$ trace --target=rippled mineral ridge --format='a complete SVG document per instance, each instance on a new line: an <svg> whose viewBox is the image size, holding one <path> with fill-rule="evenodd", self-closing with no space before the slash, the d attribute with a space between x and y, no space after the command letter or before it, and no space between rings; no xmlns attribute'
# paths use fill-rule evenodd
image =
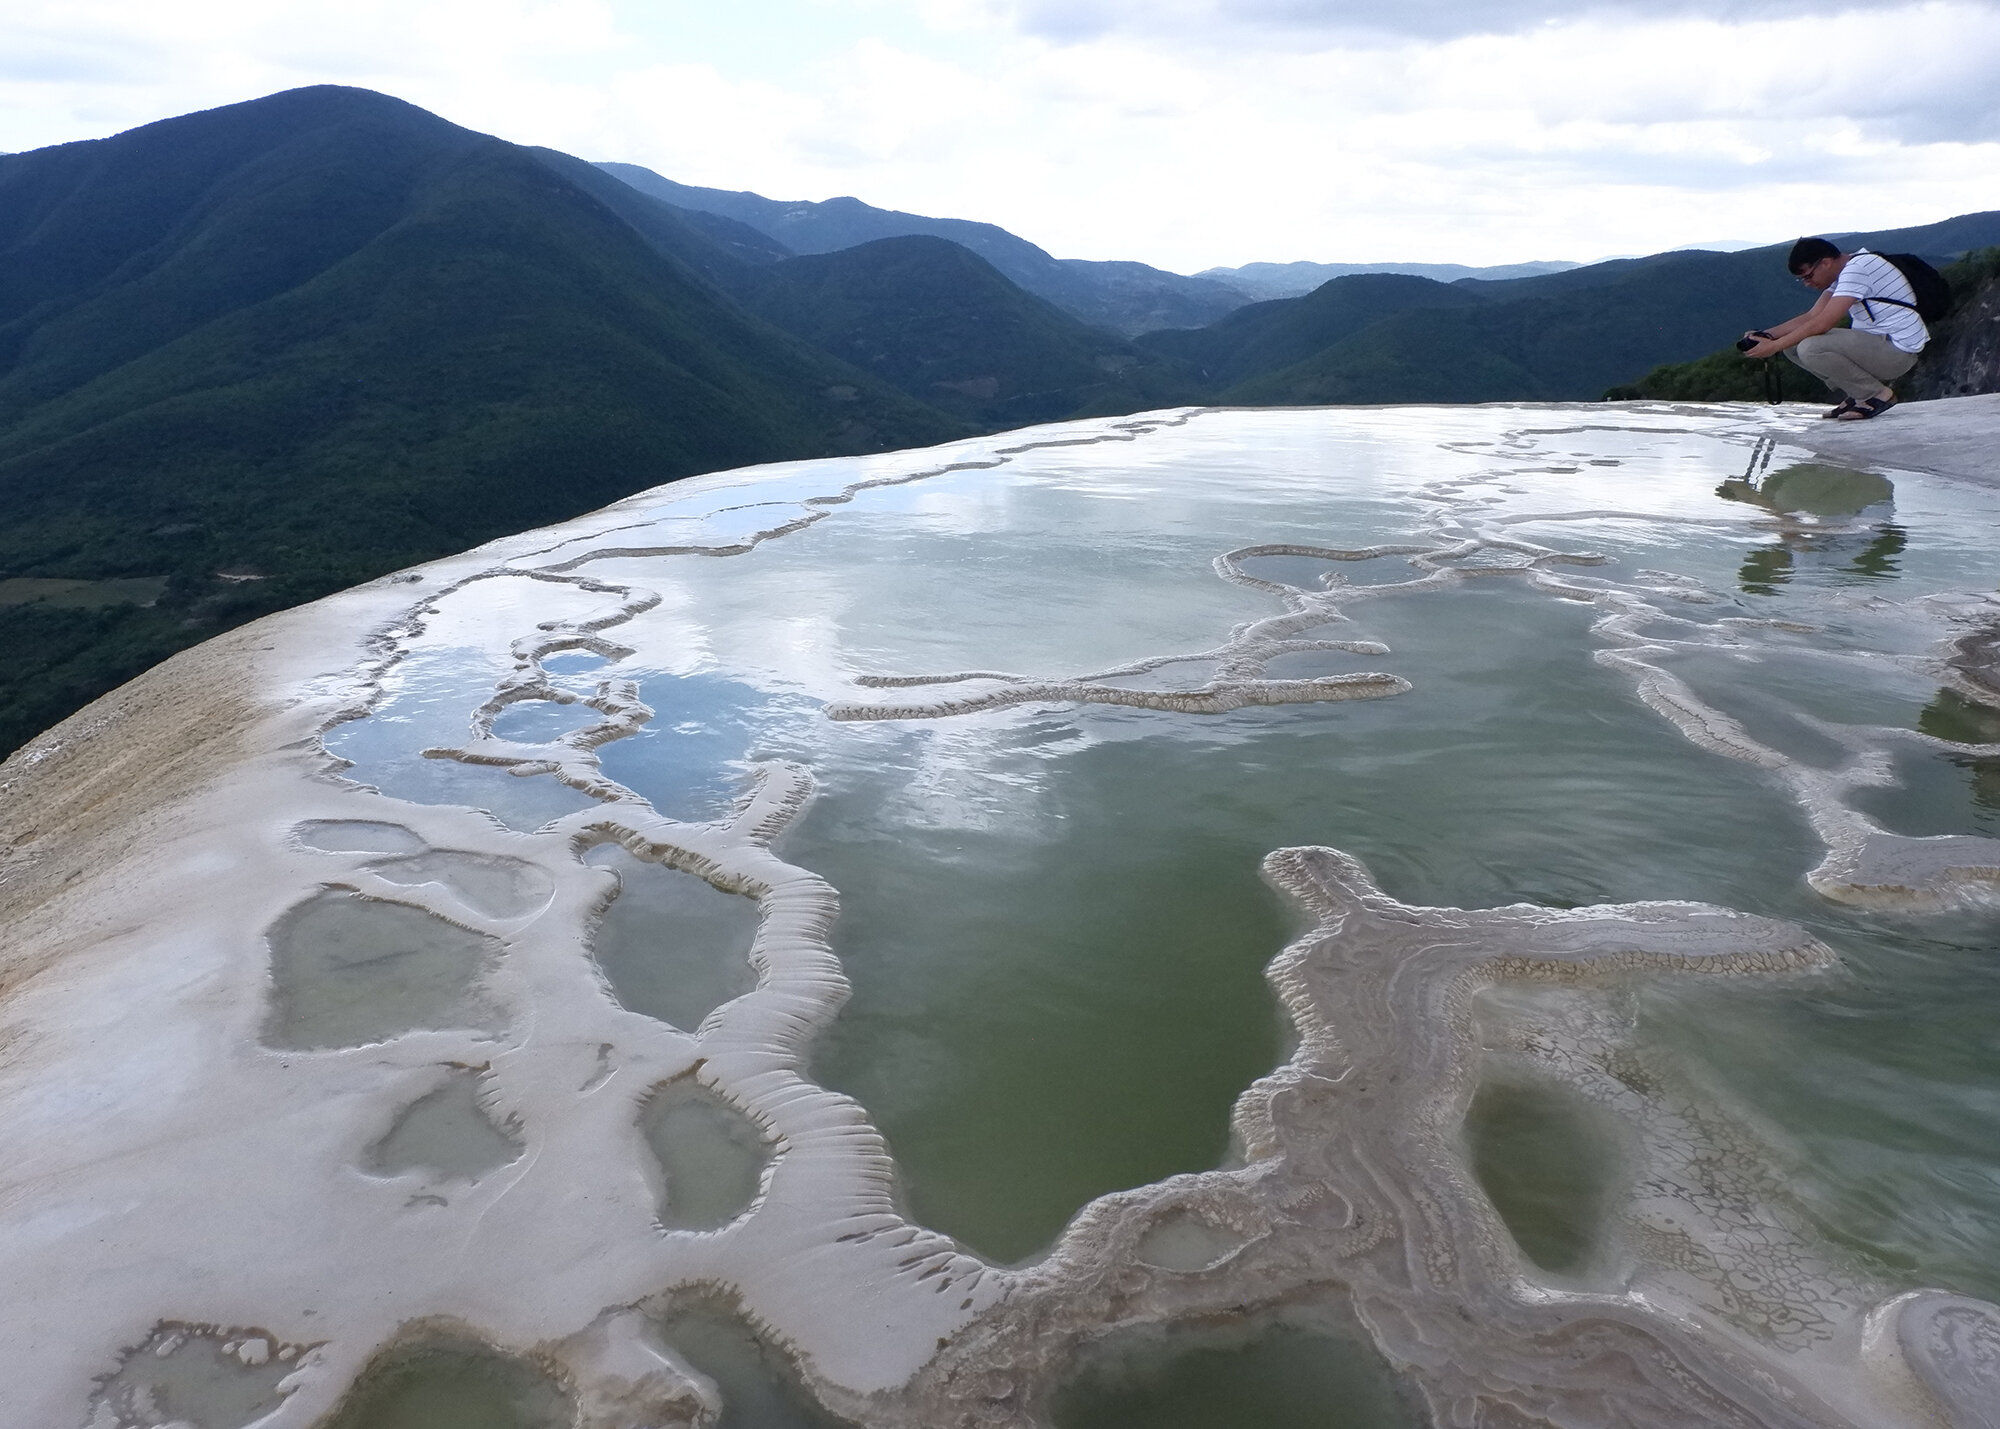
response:
<svg viewBox="0 0 2000 1429"><path fill-rule="evenodd" d="M1638 406L1166 413L690 480L270 619L184 655L45 736L12 762L0 1045L0 1424L213 1429L424 1426L997 1425L1235 1422L1527 1426L2000 1425L2000 970L1993 915L2000 832L2000 492L1939 478L1829 467L1787 444L1800 413Z"/></svg>

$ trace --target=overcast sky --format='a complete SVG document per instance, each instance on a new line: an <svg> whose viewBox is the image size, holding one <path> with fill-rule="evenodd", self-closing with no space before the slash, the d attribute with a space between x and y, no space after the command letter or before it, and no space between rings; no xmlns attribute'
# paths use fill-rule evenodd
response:
<svg viewBox="0 0 2000 1429"><path fill-rule="evenodd" d="M315 82L382 89L472 128L593 158L638 162L680 181L813 200L849 193L879 206L996 222L1063 257L1137 259L1182 272L1255 260L1501 262L1648 252L1712 239L1781 240L1805 233L1889 227L2000 207L2000 0L1842 8L1842 0L1554 0L749 0L176 0L0 0L0 151L103 136L153 120Z"/></svg>

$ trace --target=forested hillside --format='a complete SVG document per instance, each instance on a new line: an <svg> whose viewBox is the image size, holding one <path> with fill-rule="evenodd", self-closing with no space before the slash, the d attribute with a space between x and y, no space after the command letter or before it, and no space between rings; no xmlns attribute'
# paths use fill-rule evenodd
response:
<svg viewBox="0 0 2000 1429"><path fill-rule="evenodd" d="M1013 282L1085 322L1128 336L1160 328L1193 328L1208 323L1252 300L1247 292L1224 282L1167 272L1140 263L1058 259L1036 245L993 224L880 209L848 196L818 202L774 200L757 194L683 185L642 166L613 162L598 165L639 190L684 210L718 216L749 226L795 254L824 254L887 238L921 236L945 238L978 254Z"/></svg>
<svg viewBox="0 0 2000 1429"><path fill-rule="evenodd" d="M1448 282L1407 269L1341 273L1302 296L1217 308L1202 316L1203 294L1185 286L1210 277L1246 287L1303 270L1339 271L1339 265L1258 264L1181 279L1137 264L1087 264L1059 259L998 226L892 212L846 198L808 204L680 184L639 166L611 163L598 166L706 221L789 251L826 254L896 233L942 236L976 251L1014 282L1078 316L1132 335L1140 350L1187 363L1208 400L1247 405L1276 404L1592 400L1650 367L1694 360L1747 328L1797 311L1803 294L1784 267L1789 243L1727 253L1688 249L1587 265L1527 264L1511 269L1434 269L1471 274ZM1942 264L1970 249L2000 242L2000 214L1988 211L1903 230L1833 236L1847 245L1920 253ZM1101 287L1128 268L1132 290L1117 301L1075 285L1084 276Z"/></svg>
<svg viewBox="0 0 2000 1429"><path fill-rule="evenodd" d="M1389 313L1288 366L1245 375L1221 391L1220 400L1251 405L1329 403L1535 401L1597 400L1611 387L1662 364L1690 361L1733 341L1745 329L1788 317L1808 306L1812 295L1798 285L1784 266L1789 244L1732 253L1676 252L1500 282L1465 280L1448 286L1471 301L1440 303L1410 288L1406 310ZM1844 246L1917 252L1942 265L1967 248L2000 241L2000 214L1986 212L1919 228L1839 236ZM1248 308L1208 330L1215 333L1260 311ZM1172 348L1183 335L1159 334L1146 339ZM1320 298L1322 291L1287 303L1307 306Z"/></svg>
<svg viewBox="0 0 2000 1429"><path fill-rule="evenodd" d="M742 296L752 310L816 345L980 427L1006 428L1093 412L1118 413L1204 401L1208 388L1181 362L1141 348L1075 318L1014 285L982 258L957 244L935 237L911 236L874 241L832 253L804 256L752 270L743 281Z"/></svg>
<svg viewBox="0 0 2000 1429"><path fill-rule="evenodd" d="M967 430L952 418L743 311L667 250L675 215L660 207L650 236L536 156L369 91L319 87L155 124L112 138L0 158L0 573L17 641L0 704L0 748L8 748L161 657L242 620L507 533L564 518L676 476L749 462L930 443ZM161 592L151 605L135 604L113 578L151 579Z"/></svg>
<svg viewBox="0 0 2000 1429"><path fill-rule="evenodd" d="M1304 297L1268 301L1240 309L1208 327L1190 331L1160 331L1139 340L1144 348L1188 362L1217 392L1226 392L1238 385L1309 360L1369 328L1424 309L1478 306L1484 299L1461 288L1421 277L1377 274L1345 276L1331 280Z"/></svg>
<svg viewBox="0 0 2000 1429"><path fill-rule="evenodd" d="M508 144L366 90L319 86L148 125L114 137L0 157L0 600L18 637L0 689L0 752L152 663L243 620L696 472L770 460L890 449L1049 420L1179 405L1594 399L1634 374L1689 360L1802 305L1778 247L1731 254L1683 252L1503 280L1344 275L1303 296L1247 305L1233 288L1136 264L1061 260L996 226L878 210L851 198L806 205L678 185L646 170ZM2000 213L1855 240L1943 257L2000 240ZM1978 373L1999 364L1970 321L1939 348L1959 355L1928 370Z"/></svg>

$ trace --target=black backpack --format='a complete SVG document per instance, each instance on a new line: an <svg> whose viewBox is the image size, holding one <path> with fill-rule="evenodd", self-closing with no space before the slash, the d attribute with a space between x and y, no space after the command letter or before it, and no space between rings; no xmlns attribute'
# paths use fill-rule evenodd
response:
<svg viewBox="0 0 2000 1429"><path fill-rule="evenodd" d="M1930 264L1917 255L1883 253L1878 255L1901 272L1909 283L1916 301L1912 304L1891 298L1869 298L1866 302L1879 301L1912 309L1927 323L1935 322L1947 315L1951 309L1952 297L1948 284Z"/></svg>

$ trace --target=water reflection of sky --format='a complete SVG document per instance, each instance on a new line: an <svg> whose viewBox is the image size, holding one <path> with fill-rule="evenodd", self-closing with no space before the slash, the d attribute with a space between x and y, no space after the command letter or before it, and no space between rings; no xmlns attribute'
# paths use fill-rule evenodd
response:
<svg viewBox="0 0 2000 1429"><path fill-rule="evenodd" d="M598 754L603 772L671 817L699 821L721 817L746 788L752 757L768 758L799 743L783 734L821 723L817 702L768 692L721 675L693 674L684 676L660 675L641 681L641 696L656 713L638 735L603 746Z"/></svg>
<svg viewBox="0 0 2000 1429"><path fill-rule="evenodd" d="M520 778L498 768L423 757L425 748L461 746L471 737L471 714L491 695L494 683L513 667L502 651L450 646L423 650L400 663L384 681L384 694L371 715L334 726L322 739L329 753L352 764L343 777L413 803L459 805L487 810L511 828L527 830L590 805L591 799L546 777Z"/></svg>
<svg viewBox="0 0 2000 1429"><path fill-rule="evenodd" d="M1674 416L1623 413L1617 421L1562 423L1546 412L1436 409L1342 413L1216 413L1136 442L1019 452L1003 469L962 470L860 491L844 505L810 504L851 482L911 469L908 457L793 464L740 487L708 480L634 511L598 543L632 548L697 530L732 540L814 509L828 517L740 556L624 557L590 563L590 577L658 592L659 607L607 633L640 653L617 664L578 650L550 655L544 666L571 693L588 694L603 677L635 678L657 715L646 731L602 750L606 772L673 809L714 811L739 789L747 761L784 749L807 758L824 743L816 704L859 697L853 677L994 669L1057 678L1213 647L1240 623L1277 612L1274 598L1225 584L1208 567L1232 546L1282 542L1340 548L1449 540L1498 517L1497 534L1611 557L1605 566L1559 568L1587 581L1656 583L1644 572L1666 569L1711 591L1714 604L1659 600L1668 614L1705 624L1734 613L1789 614L1830 592L1889 589L1898 597L1958 587L1987 564L1992 497L1917 478L1888 481L1828 467ZM410 760L412 750L463 741L469 715L503 672L501 624L520 634L556 614L606 606L603 594L500 580L453 598L397 672L376 715L335 730L328 747L361 765L354 777L413 791L482 788L494 781ZM1398 607L1417 596L1355 606L1352 621L1311 632L1321 638L1379 638L1393 630L1401 647L1389 657L1290 657L1280 676L1394 669L1429 621ZM1355 563L1285 556L1247 558L1246 571L1318 589L1328 574L1372 586L1420 575L1400 556ZM584 706L530 701L502 711L494 733L524 743L555 738L597 718ZM1851 642L1867 619L1844 611L1823 634L1769 635L1759 650ZM1813 694L1814 674L1790 681L1815 714L1836 718ZM1160 684L1188 685L1206 667L1163 671ZM1864 674L1842 686L1861 696L1871 683ZM587 540L543 558L568 560Z"/></svg>
<svg viewBox="0 0 2000 1429"><path fill-rule="evenodd" d="M1907 944L1802 892L1817 846L1786 794L1750 769L1695 749L1592 658L1597 607L1555 601L1512 575L1354 605L1352 622L1313 635L1385 641L1387 656L1286 656L1277 678L1381 668L1413 681L1411 694L1374 702L1249 709L1211 718L1047 703L940 721L834 724L828 700L927 698L932 692L860 691L854 677L994 670L1054 678L1213 647L1279 602L1216 578L1213 557L1242 545L1434 544L1478 530L1611 559L1563 575L1652 591L1664 571L1713 604L1647 596L1686 620L1786 616L1811 629L1741 633L1742 650L1679 653L1666 663L1774 748L1822 768L1846 755L1812 720L1897 726L1962 741L1995 732L1897 659L1937 633L1904 605L1923 594L1993 587L1996 495L1916 475L1863 479L1692 420L1639 414L1587 425L1494 408L1419 412L1217 413L1134 443L1025 452L1002 470L963 471L860 492L845 505L805 504L908 457L790 467L751 489L662 497L655 529L606 535L621 548L743 538L775 514L828 514L743 556L618 557L586 564L590 577L658 593L658 606L603 635L638 652L620 662L571 651L544 663L569 691L631 678L655 718L598 751L604 772L674 818L714 819L742 793L754 761L790 758L811 769L820 792L787 852L841 884L855 1000L828 1042L831 1072L875 1110L933 1210L961 1186L972 1218L1011 1216L1044 1192L1004 1181L1024 1157L1062 1186L999 1238L1029 1247L1085 1195L1123 1183L1133 1126L1198 1116L1217 1136L1242 1071L1216 1050L1214 1086L1161 1075L1187 1105L1147 1107L1145 1077L1075 1114L1074 1136L992 1106L986 1148L963 1132L959 1089L1001 1086L1023 1104L1046 1105L1064 1089L1036 1072L991 1013L1003 1000L1074 996L1065 1024L1143 1067L1168 1054L1122 1023L1118 994L1021 946L1023 926L1147 928L1163 959L1187 973L1153 1015L1269 1026L1260 968L1280 936L1255 861L1285 842L1329 842L1361 854L1398 897L1465 905L1691 896L1817 921L1866 984L1816 1002L1793 989L1675 993L1658 1004L1661 1044L1801 1135L1805 1185L1839 1233L1916 1262L1948 1242L1969 1286L2000 1286L2000 1182L1969 1148L2000 1143L2000 1097L1949 1094L1901 1062L1896 1019L1919 1019L1961 1088L2000 1084L2000 982L1951 977L1951 957L1984 956L1976 935ZM471 712L511 668L505 642L612 598L503 580L463 598L390 676L378 711L327 736L357 778L402 798L483 806L520 828L588 803L552 780L419 757L424 746L462 743ZM1896 755L1897 783L1858 794L1856 804L1900 833L1996 832L2000 777L1992 759L1913 747ZM1256 947L1185 945L1198 913L1157 914L1206 878L1244 910ZM1324 572L1375 585L1419 575L1399 556L1359 564L1272 556L1245 569L1316 589ZM596 718L584 707L535 702L502 712L496 734L549 740ZM1848 1077L1867 1092L1853 1113L1811 1098ZM1719 1006L1751 1053L1710 1047ZM1126 884L1109 892L1076 875L1095 858ZM1168 885L1149 884L1133 848L1174 871ZM1184 684L1206 672L1193 664L1158 681Z"/></svg>
<svg viewBox="0 0 2000 1429"><path fill-rule="evenodd" d="M499 712L493 721L492 732L497 739L527 744L538 744L556 741L565 735L602 721L605 717L589 705L545 700L526 700L512 703Z"/></svg>
<svg viewBox="0 0 2000 1429"><path fill-rule="evenodd" d="M739 556L622 557L588 563L590 577L659 593L658 607L607 633L640 653L616 665L585 651L557 652L543 663L563 688L583 696L603 677L634 678L657 715L645 730L600 751L606 773L675 814L713 818L740 790L750 761L779 754L810 761L844 737L822 727L821 701L862 698L854 676L928 674L980 667L1057 678L1214 647L1238 624L1277 612L1273 597L1225 584L1208 567L1223 549L1280 542L1338 548L1454 539L1498 517L1497 535L1611 557L1605 566L1558 568L1590 582L1658 584L1647 572L1669 570L1717 598L1705 605L1655 597L1667 613L1702 624L1735 614L1774 615L1856 586L1907 595L1959 586L1989 558L1970 508L1990 509L1991 496L1906 477L1901 487L1673 418L1629 414L1616 422L1526 425L1496 437L1505 411L1351 412L1334 425L1318 414L1219 413L1134 443L1022 451L1002 469L960 470L856 492L851 502L814 507L812 498L899 468L891 458L792 465L744 488L710 482L684 496L675 492L596 543L633 548L699 532L728 541L816 509L827 518ZM335 730L328 745L384 790L506 800L520 819L575 805L565 794L509 786L546 783L413 758L423 746L461 743L470 713L504 671L502 625L519 635L554 614L606 607L601 593L499 580L452 598L393 676L377 714ZM1809 661L1796 676L1769 660L1788 643L1809 650L1854 642L1870 618L1844 612L1823 631L1766 635L1756 670L1724 671L1761 698L1827 718L1881 718L1866 702L1879 673L1857 669L1829 709L1822 672ZM1432 626L1418 596L1356 605L1352 620L1310 632L1318 638L1394 639L1389 657L1293 656L1271 671L1282 678L1404 667ZM1277 555L1245 559L1247 572L1319 590L1329 575L1366 586L1419 576L1402 556L1353 563ZM598 718L586 707L537 700L502 711L494 733L524 743L557 738ZM1091 717L1105 738L1153 725L1141 712ZM1160 685L1197 684L1209 667L1194 663L1161 671ZM542 558L567 560L593 543L583 540ZM1873 635L1890 642L1903 633L1892 618Z"/></svg>

